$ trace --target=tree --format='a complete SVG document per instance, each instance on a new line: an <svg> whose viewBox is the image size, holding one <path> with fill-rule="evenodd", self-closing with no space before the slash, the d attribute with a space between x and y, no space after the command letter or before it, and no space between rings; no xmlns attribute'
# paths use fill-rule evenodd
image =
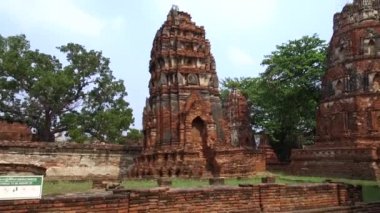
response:
<svg viewBox="0 0 380 213"><path fill-rule="evenodd" d="M225 86L237 83L239 89L248 96L253 105L253 115L254 127L265 131L272 139L273 145L281 159L286 160L290 158L290 149L296 147L305 142L307 137L313 136L315 128L316 114L316 110L320 96L321 83L320 81L325 69L326 52L327 46L325 42L317 37L317 35L310 36L305 36L300 39L291 41L287 43L277 46L275 51L265 57L262 63L267 69L256 78L227 79ZM231 81L235 83L227 83Z"/></svg>
<svg viewBox="0 0 380 213"><path fill-rule="evenodd" d="M37 129L39 139L43 141L54 141L54 134L66 132L71 139L79 142L94 139L111 142L119 142L122 137L122 132L127 130L133 121L132 111L125 99L127 94L122 80L116 80L109 67L110 60L102 56L101 52L92 50L87 51L82 45L70 43L57 48L66 55L65 67L55 56L42 53L37 50L31 50L29 42L23 34L18 36L0 37L0 118L10 120L24 122Z"/></svg>
<svg viewBox="0 0 380 213"><path fill-rule="evenodd" d="M126 139L134 141L138 141L142 139L143 139L144 136L143 135L142 131L137 129L132 128L130 129L129 130L126 136Z"/></svg>

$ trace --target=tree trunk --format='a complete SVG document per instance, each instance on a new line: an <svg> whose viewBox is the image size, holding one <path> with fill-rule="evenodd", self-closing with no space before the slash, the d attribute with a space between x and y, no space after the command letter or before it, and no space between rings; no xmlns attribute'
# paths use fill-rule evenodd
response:
<svg viewBox="0 0 380 213"><path fill-rule="evenodd" d="M49 142L54 142L55 140L54 134L51 131L51 117L50 110L45 110L45 120L42 128L39 129L38 134L38 141Z"/></svg>

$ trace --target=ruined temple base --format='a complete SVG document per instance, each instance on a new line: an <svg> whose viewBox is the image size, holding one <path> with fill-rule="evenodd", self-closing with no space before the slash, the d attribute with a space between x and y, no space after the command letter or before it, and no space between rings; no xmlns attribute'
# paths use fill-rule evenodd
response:
<svg viewBox="0 0 380 213"><path fill-rule="evenodd" d="M380 181L380 147L373 146L369 147L348 146L346 147L338 147L324 148L316 147L300 150L293 150L292 153L291 162L287 171L294 175L311 176L335 177L352 179L375 180Z"/></svg>
<svg viewBox="0 0 380 213"><path fill-rule="evenodd" d="M274 165L276 165L280 163L273 149L270 145L266 144L260 144L258 148L263 152L266 158L266 162L267 166Z"/></svg>
<svg viewBox="0 0 380 213"><path fill-rule="evenodd" d="M266 170L265 156L262 152L238 148L232 149L217 149L213 151L213 155L206 156L199 152L186 152L182 150L166 150L165 152L151 153L146 152L137 158L136 157L134 166L130 170L128 175L132 178L150 178L171 177L194 178L227 177L238 177L251 176Z"/></svg>

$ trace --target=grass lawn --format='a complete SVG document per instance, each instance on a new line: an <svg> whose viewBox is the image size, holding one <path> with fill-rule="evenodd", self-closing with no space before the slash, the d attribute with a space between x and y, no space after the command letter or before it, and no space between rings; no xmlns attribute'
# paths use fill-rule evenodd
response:
<svg viewBox="0 0 380 213"><path fill-rule="evenodd" d="M236 186L240 184L257 184L261 183L261 177L271 175L276 176L276 183L289 184L312 183L321 183L328 179L337 182L342 182L357 185L362 185L363 193L363 199L365 202L380 201L380 182L360 180L343 179L319 177L306 177L285 175L278 173L264 173L257 176L248 178L225 178L225 185ZM91 192L92 181L79 182L59 181L50 182L45 180L43 188L43 195L50 195L72 193ZM190 179L174 178L172 181L172 187L177 188L194 188L209 187L208 179ZM143 189L156 187L158 186L156 180L124 180L121 185L128 189Z"/></svg>
<svg viewBox="0 0 380 213"><path fill-rule="evenodd" d="M92 182L90 181L73 182L71 181L44 181L43 186L43 195L55 195L59 194L76 193L87 192L91 190L92 186Z"/></svg>
<svg viewBox="0 0 380 213"><path fill-rule="evenodd" d="M126 181L123 181L121 185L125 188L128 189L141 189L152 188L157 187L157 182L154 180L130 180Z"/></svg>

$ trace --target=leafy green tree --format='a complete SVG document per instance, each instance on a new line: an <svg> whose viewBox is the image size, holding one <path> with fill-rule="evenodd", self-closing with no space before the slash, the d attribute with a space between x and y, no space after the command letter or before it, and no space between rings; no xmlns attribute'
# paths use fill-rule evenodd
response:
<svg viewBox="0 0 380 213"><path fill-rule="evenodd" d="M54 134L66 132L71 139L80 142L94 139L111 142L121 142L122 132L127 130L133 121L132 111L125 99L127 94L122 80L116 80L109 67L110 60L102 56L101 52L92 50L88 51L82 45L70 43L57 48L66 55L65 67L55 56L42 53L37 50L31 50L29 42L23 34L18 36L0 37L0 118L10 120L24 122L38 129L38 138L43 141L54 141Z"/></svg>
<svg viewBox="0 0 380 213"><path fill-rule="evenodd" d="M247 95L253 104L253 123L256 129L264 130L271 137L273 146L282 160L289 160L291 148L297 147L306 142L306 138L314 135L316 116L316 109L320 98L321 78L325 70L326 51L327 45L323 40L319 39L317 35L310 36L305 36L300 39L291 41L287 43L277 46L275 51L265 57L262 63L267 69L256 78L228 79L226 81L225 86L235 85Z"/></svg>
<svg viewBox="0 0 380 213"><path fill-rule="evenodd" d="M144 137L142 131L137 129L131 128L130 130L129 128L128 134L127 132L126 139L127 139L135 141L141 140Z"/></svg>

